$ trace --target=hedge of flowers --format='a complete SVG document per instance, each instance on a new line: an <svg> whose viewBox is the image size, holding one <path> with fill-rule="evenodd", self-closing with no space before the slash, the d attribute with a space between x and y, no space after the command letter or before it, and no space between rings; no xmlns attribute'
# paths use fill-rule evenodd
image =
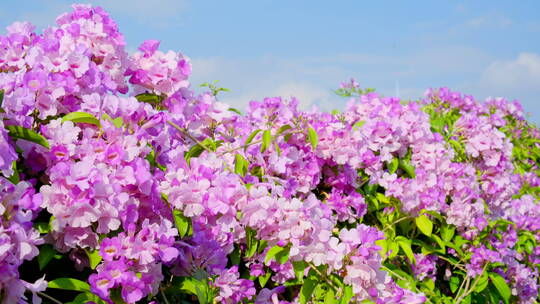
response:
<svg viewBox="0 0 540 304"><path fill-rule="evenodd" d="M484 103L445 88L428 90L424 99L413 101L381 96L353 81L342 84L336 93L350 100L343 112L300 111L296 99L269 98L250 102L246 115L215 99L222 89L207 83L208 92L197 95L189 86L190 60L180 53L160 51L158 41L146 40L133 55L126 52L124 39L115 23L102 8L74 4L73 11L57 17L57 25L37 34L29 22L15 22L0 39L0 303L17 303L303 303L538 303L540 252L540 131L526 121L520 104L502 99L487 99Z"/></svg>

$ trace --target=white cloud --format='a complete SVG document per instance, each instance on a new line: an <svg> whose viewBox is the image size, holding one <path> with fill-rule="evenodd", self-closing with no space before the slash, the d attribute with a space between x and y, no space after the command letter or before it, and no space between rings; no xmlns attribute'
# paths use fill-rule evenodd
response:
<svg viewBox="0 0 540 304"><path fill-rule="evenodd" d="M492 61L492 57L476 49L462 46L447 46L436 48L425 49L418 52L387 55L375 55L360 53L339 54L327 57L309 56L290 58L267 56L249 58L197 57L193 58L193 75L191 79L194 85L209 81L219 80L221 85L232 91L223 94L222 99L242 109L251 100L255 99L259 100L267 96L298 97L303 106L317 105L321 109L330 110L341 107L344 102L332 92L343 81L355 77L362 87L373 87L379 92L388 96L396 96L396 82L399 82L401 98L420 98L427 87L443 85L453 86L455 84L443 82L450 78L468 83L472 77L477 81L481 71Z"/></svg>
<svg viewBox="0 0 540 304"><path fill-rule="evenodd" d="M299 107L303 110L308 110L314 105L325 110L331 110L330 106L332 103L332 101L337 99L332 92L323 89L308 82L301 83L299 82L291 82L289 83L285 83L278 87L274 90L273 95L277 96L281 96L287 98L296 97L299 101Z"/></svg>
<svg viewBox="0 0 540 304"><path fill-rule="evenodd" d="M194 86L207 81L219 80L221 85L232 91L221 94L220 99L240 109L245 109L250 100L261 100L265 97L280 96L287 98L293 96L298 98L303 108L308 108L313 104L324 110L342 109L346 101L334 95L332 91L342 81L346 81L351 77L355 77L362 87L373 87L385 96L397 96L396 83L399 83L399 97L407 99L418 99L430 87L447 86L454 90L473 95L481 100L489 96L503 96L509 99L520 99L527 112L540 113L540 103L535 102L540 98L540 55L533 53L522 53L512 60L501 60L477 49L463 46L447 46L421 50L417 53L388 55L344 54L328 57L281 58L268 56L232 59L219 57L203 58L194 58L192 82ZM540 115L536 114L532 120L540 123Z"/></svg>
<svg viewBox="0 0 540 304"><path fill-rule="evenodd" d="M518 54L515 58L507 60L495 60L486 66L476 81L464 86L463 90L474 95L477 98L481 100L487 97L504 97L510 100L518 99L523 106L525 111L534 114L530 117L533 122L540 124L540 86L540 56L535 53L523 52Z"/></svg>
<svg viewBox="0 0 540 304"><path fill-rule="evenodd" d="M500 89L527 89L540 88L540 58L539 54L523 52L518 55L516 59L504 61L496 61L489 65L482 76L482 82L487 85Z"/></svg>

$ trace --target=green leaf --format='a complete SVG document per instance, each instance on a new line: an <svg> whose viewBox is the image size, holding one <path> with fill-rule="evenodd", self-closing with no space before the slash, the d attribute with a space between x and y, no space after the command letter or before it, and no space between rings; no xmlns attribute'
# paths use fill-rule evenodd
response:
<svg viewBox="0 0 540 304"><path fill-rule="evenodd" d="M282 126L278 129L277 133L278 135L283 133L288 130L292 128L289 124L287 124Z"/></svg>
<svg viewBox="0 0 540 304"><path fill-rule="evenodd" d="M254 131L249 135L244 144L245 148L244 146L244 152L247 148L247 147L252 141L259 132L261 132L261 129L258 129Z"/></svg>
<svg viewBox="0 0 540 304"><path fill-rule="evenodd" d="M460 248L465 244L469 243L469 241L468 240L463 238L462 236L458 235L454 238L454 242L453 243Z"/></svg>
<svg viewBox="0 0 540 304"><path fill-rule="evenodd" d="M269 262L272 258L276 258L274 259L281 264L284 264L288 259L289 251L289 247L283 247L276 245L269 249L265 258L265 264Z"/></svg>
<svg viewBox="0 0 540 304"><path fill-rule="evenodd" d="M89 259L89 261L91 269L95 269L100 262L101 262L102 258L99 252L99 250L89 250L85 249L85 251Z"/></svg>
<svg viewBox="0 0 540 304"><path fill-rule="evenodd" d="M179 279L180 283L179 286L181 290L186 292L190 294L196 295L197 292L195 286L197 284L197 280L191 277L180 277Z"/></svg>
<svg viewBox="0 0 540 304"><path fill-rule="evenodd" d="M356 130L362 127L362 126L367 122L362 120L357 122L353 125L353 129Z"/></svg>
<svg viewBox="0 0 540 304"><path fill-rule="evenodd" d="M209 149L210 150L215 152L217 148L221 145L223 141L216 141L214 142L211 138L207 138L203 141L201 146L200 144L196 144L190 148L190 150L185 153L184 157L188 164L190 164L190 159L196 157L200 156L200 155L205 149L202 145L203 145Z"/></svg>
<svg viewBox="0 0 540 304"><path fill-rule="evenodd" d="M452 293L455 293L459 287L461 282L459 278L455 276L451 276L450 279L449 283L450 289Z"/></svg>
<svg viewBox="0 0 540 304"><path fill-rule="evenodd" d="M155 152L153 148L150 144L148 145L151 150L150 151L145 158L149 163L152 168L157 168L164 172L166 171L166 167L160 164L156 159L156 157Z"/></svg>
<svg viewBox="0 0 540 304"><path fill-rule="evenodd" d="M48 288L60 289L65 290L69 290L85 292L90 292L90 285L85 282L76 279L70 278L59 278L48 282Z"/></svg>
<svg viewBox="0 0 540 304"><path fill-rule="evenodd" d="M489 276L485 273L484 273L476 280L478 280L475 288L475 292L479 293L483 291L487 287L489 282L488 277Z"/></svg>
<svg viewBox="0 0 540 304"><path fill-rule="evenodd" d="M89 113L83 112L73 112L66 115L62 118L62 122L71 121L75 123L85 123L92 124L98 126L100 126L100 121L93 115Z"/></svg>
<svg viewBox="0 0 540 304"><path fill-rule="evenodd" d="M305 279L300 291L299 298L300 304L304 304L311 300L313 293L314 290L318 283L319 282L310 277Z"/></svg>
<svg viewBox="0 0 540 304"><path fill-rule="evenodd" d="M445 220L438 212L431 210L423 210L423 214L424 213L428 215L431 215L433 218L438 220L443 223L445 222Z"/></svg>
<svg viewBox="0 0 540 304"><path fill-rule="evenodd" d="M326 294L324 298L324 304L332 304L337 303L337 299L336 299L334 290L330 288L326 291Z"/></svg>
<svg viewBox="0 0 540 304"><path fill-rule="evenodd" d="M423 241L417 238L415 239L413 239L412 244L421 246L421 253L425 255L428 255L433 253L434 252L438 252L442 254L446 253L445 252L441 250L436 248L430 244Z"/></svg>
<svg viewBox="0 0 540 304"><path fill-rule="evenodd" d="M191 236L193 234L193 230L191 218L187 217L183 215L182 211L175 209L174 208L173 213L174 221L180 236L181 237Z"/></svg>
<svg viewBox="0 0 540 304"><path fill-rule="evenodd" d="M266 275L260 276L258 277L259 283L261 287L261 288L265 288L264 287L271 276L271 271L267 271L265 274Z"/></svg>
<svg viewBox="0 0 540 304"><path fill-rule="evenodd" d="M112 121L113 125L118 128L121 128L123 126L124 122L122 117L118 117L114 119L112 119Z"/></svg>
<svg viewBox="0 0 540 304"><path fill-rule="evenodd" d="M298 261L294 261L292 262L295 275L298 280L302 281L304 276L305 270L305 269L307 266L306 262L305 262L302 260Z"/></svg>
<svg viewBox="0 0 540 304"><path fill-rule="evenodd" d="M313 127L309 127L308 129L307 138L312 147L313 151L314 150L317 148L318 142L319 141L318 136L314 128Z"/></svg>
<svg viewBox="0 0 540 304"><path fill-rule="evenodd" d="M511 295L511 290L504 278L500 275L496 273L493 272L489 274L489 279L490 277L491 281L499 293L505 303L509 303L509 302Z"/></svg>
<svg viewBox="0 0 540 304"><path fill-rule="evenodd" d="M498 291L495 286L491 284L489 285L488 286L488 294L490 299L489 303L495 303L499 304L501 300L501 298Z"/></svg>
<svg viewBox="0 0 540 304"><path fill-rule="evenodd" d="M4 90L0 90L0 107L2 107L4 96Z"/></svg>
<svg viewBox="0 0 540 304"><path fill-rule="evenodd" d="M242 113L237 109L232 107L231 106L228 110L232 112L239 114L237 115L242 115Z"/></svg>
<svg viewBox="0 0 540 304"><path fill-rule="evenodd" d="M391 203L390 199L383 194L381 193L376 193L376 198L379 202L387 204L390 204Z"/></svg>
<svg viewBox="0 0 540 304"><path fill-rule="evenodd" d="M261 153L265 151L270 147L271 141L271 135L270 130L266 130L263 132L262 139L262 144L260 150Z"/></svg>
<svg viewBox="0 0 540 304"><path fill-rule="evenodd" d="M442 240L444 240L446 242L450 242L454 236L456 227L452 225L443 225L442 229L441 230L441 234Z"/></svg>
<svg viewBox="0 0 540 304"><path fill-rule="evenodd" d="M41 271L52 259L56 253L52 245L46 244L40 247L38 258L39 270Z"/></svg>
<svg viewBox="0 0 540 304"><path fill-rule="evenodd" d="M258 241L256 237L256 231L250 228L251 227L246 227L245 231L246 233L246 239L247 247L245 255L248 258L252 257L257 251L258 243Z"/></svg>
<svg viewBox="0 0 540 304"><path fill-rule="evenodd" d="M76 296L73 301L72 301L65 304L85 304L91 302L93 302L99 304L107 304L107 303L100 299L98 296L88 292L84 293L81 293ZM117 303L119 302L114 302Z"/></svg>
<svg viewBox="0 0 540 304"><path fill-rule="evenodd" d="M280 155L281 157L281 150L277 141L274 142L274 147L279 157Z"/></svg>
<svg viewBox="0 0 540 304"><path fill-rule="evenodd" d="M290 251L290 247L285 247L285 250L281 251L282 252L277 253L275 257L277 262L281 264L285 264L288 260Z"/></svg>
<svg viewBox="0 0 540 304"><path fill-rule="evenodd" d="M14 184L15 185L19 183L20 181L20 177L19 172L17 168L17 162L13 160L12 165L13 172L12 176L8 177L7 176L7 180Z"/></svg>
<svg viewBox="0 0 540 304"><path fill-rule="evenodd" d="M443 254L446 252L445 242L443 242L441 238L434 234L433 235L432 233L431 238L436 241L440 248Z"/></svg>
<svg viewBox="0 0 540 304"><path fill-rule="evenodd" d="M398 168L399 164L399 159L396 157L395 157L388 163L387 164L387 168L390 174L392 174L396 172Z"/></svg>
<svg viewBox="0 0 540 304"><path fill-rule="evenodd" d="M247 174L249 166L249 162L240 154L237 153L235 156L235 173L244 177Z"/></svg>
<svg viewBox="0 0 540 304"><path fill-rule="evenodd" d="M46 148L49 149L49 144L46 138L32 130L19 126L14 126L10 125L5 127L7 131L8 129L9 134L12 138L26 140L41 145Z"/></svg>
<svg viewBox="0 0 540 304"><path fill-rule="evenodd" d="M387 240L388 244L388 250L390 253L388 257L390 259L391 259L397 256L399 252L399 244L396 242L392 242L389 240Z"/></svg>
<svg viewBox="0 0 540 304"><path fill-rule="evenodd" d="M196 285L195 286L197 298L200 304L209 304L208 290L208 286Z"/></svg>
<svg viewBox="0 0 540 304"><path fill-rule="evenodd" d="M155 104L159 104L162 100L162 97L155 94L149 93L143 93L135 96L138 101L155 105Z"/></svg>
<svg viewBox="0 0 540 304"><path fill-rule="evenodd" d="M433 132L437 132L441 134L442 134L442 132L446 123L444 117L440 117L440 116L431 120L431 124L432 128L431 128Z"/></svg>
<svg viewBox="0 0 540 304"><path fill-rule="evenodd" d="M376 184L366 183L364 186L365 192L366 194L373 195L377 192L378 186L379 188L378 184Z"/></svg>
<svg viewBox="0 0 540 304"><path fill-rule="evenodd" d="M39 234L44 234L49 233L51 229L50 224L49 222L37 222L33 225L35 229L36 229L41 233Z"/></svg>
<svg viewBox="0 0 540 304"><path fill-rule="evenodd" d="M211 291L207 280L202 280L200 281L192 277L183 277L179 279L180 289L185 292L196 295L200 304L206 304L210 303L213 299L212 291Z"/></svg>
<svg viewBox="0 0 540 304"><path fill-rule="evenodd" d="M344 293L340 301L340 304L346 304L350 303L351 298L352 300L353 294L353 290L351 286L347 285L344 289Z"/></svg>
<svg viewBox="0 0 540 304"><path fill-rule="evenodd" d="M258 254L262 254L268 246L268 242L265 240L259 240L257 246L257 252Z"/></svg>
<svg viewBox="0 0 540 304"><path fill-rule="evenodd" d="M123 126L124 122L122 117L118 117L114 119L113 119L106 113L102 115L102 120L108 120L112 122L115 127L120 128Z"/></svg>
<svg viewBox="0 0 540 304"><path fill-rule="evenodd" d="M415 167L412 165L411 165L409 160L404 159L400 159L399 164L399 168L406 172L409 178L415 178Z"/></svg>
<svg viewBox="0 0 540 304"><path fill-rule="evenodd" d="M240 250L238 246L237 245L233 248L235 249L229 254L229 259L231 264L234 265L238 265L241 261Z"/></svg>
<svg viewBox="0 0 540 304"><path fill-rule="evenodd" d="M465 151L463 147L458 141L454 140L449 140L448 142L457 154L460 155L465 153Z"/></svg>
<svg viewBox="0 0 540 304"><path fill-rule="evenodd" d="M434 281L430 278L425 278L423 282L424 286L428 288L429 290L433 291L435 287L435 285Z"/></svg>
<svg viewBox="0 0 540 304"><path fill-rule="evenodd" d="M422 233L428 236L431 236L432 231L433 227L433 222L425 215L423 214L415 218L415 221L416 225Z"/></svg>
<svg viewBox="0 0 540 304"><path fill-rule="evenodd" d="M121 288L119 287L111 289L110 290L110 297L111 301L115 304L129 304L125 302L121 294Z"/></svg>
<svg viewBox="0 0 540 304"><path fill-rule="evenodd" d="M210 275L203 269L200 268L192 272L192 277L201 282L202 282L209 278Z"/></svg>
<svg viewBox="0 0 540 304"><path fill-rule="evenodd" d="M381 247L381 250L379 252L384 259L388 251L389 250L388 245L387 239L380 239L375 242L375 244L380 247Z"/></svg>
<svg viewBox="0 0 540 304"><path fill-rule="evenodd" d="M404 252L407 257L411 263L415 264L416 262L413 252L411 248L411 240L407 239L402 236L399 236L395 238L396 241Z"/></svg>

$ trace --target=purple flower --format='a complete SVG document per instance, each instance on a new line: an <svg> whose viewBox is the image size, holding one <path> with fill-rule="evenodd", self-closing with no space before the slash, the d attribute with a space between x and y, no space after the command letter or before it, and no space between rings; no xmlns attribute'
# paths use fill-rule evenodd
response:
<svg viewBox="0 0 540 304"><path fill-rule="evenodd" d="M255 287L253 282L249 280L245 279L239 279L238 266L235 265L229 269L225 270L218 276L214 282L214 285L220 289L219 295L215 299L221 303L233 304L242 302L245 299L251 299L256 293Z"/></svg>
<svg viewBox="0 0 540 304"><path fill-rule="evenodd" d="M434 281L437 279L435 278L436 272L436 262L438 257L434 255L415 254L415 258L416 262L415 264L411 264L412 269L415 276L418 280L424 280L425 278L429 278Z"/></svg>
<svg viewBox="0 0 540 304"><path fill-rule="evenodd" d="M122 245L121 241L118 237L115 237L111 238L107 238L102 241L100 245L100 256L106 261L111 261L118 257L122 256Z"/></svg>
<svg viewBox="0 0 540 304"><path fill-rule="evenodd" d="M13 174L12 165L13 161L17 160L17 155L14 148L11 143L10 139L8 136L7 132L4 128L4 123L0 120L0 171L4 176L9 177Z"/></svg>

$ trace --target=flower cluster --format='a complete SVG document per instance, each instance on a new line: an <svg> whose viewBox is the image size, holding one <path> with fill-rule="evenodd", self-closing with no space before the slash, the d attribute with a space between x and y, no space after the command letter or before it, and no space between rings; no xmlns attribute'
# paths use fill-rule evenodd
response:
<svg viewBox="0 0 540 304"><path fill-rule="evenodd" d="M362 89L354 79L341 85L336 93L351 99L343 112L300 111L297 99L268 98L250 102L245 116L217 99L218 88L197 95L190 87L190 59L180 53L159 51L159 41L147 40L130 56L118 27L102 8L75 4L72 12L59 16L56 25L37 33L29 22L13 23L0 41L0 303L22 303L31 295L35 304L43 297L58 297L60 301L79 303L183 303L192 301L227 303L422 303L428 301L448 304L453 298L476 304L488 297L496 302L534 303L538 298L540 251L540 131L526 121L519 103L499 98L481 102L445 88L427 90L424 100L406 101ZM52 269L62 263L62 272ZM72 290L63 295L58 289Z"/></svg>
<svg viewBox="0 0 540 304"><path fill-rule="evenodd" d="M2 180L0 184L0 272L2 275L0 278L0 289L2 292L3 303L17 303L19 299L24 297L25 289L29 286L29 283L19 279L19 273L18 268L26 261L31 260L38 255L38 245L43 244L43 239L38 231L32 227L32 221L36 214L39 210L41 202L41 194L36 194L32 186L29 182L20 182L16 185L11 184Z"/></svg>

